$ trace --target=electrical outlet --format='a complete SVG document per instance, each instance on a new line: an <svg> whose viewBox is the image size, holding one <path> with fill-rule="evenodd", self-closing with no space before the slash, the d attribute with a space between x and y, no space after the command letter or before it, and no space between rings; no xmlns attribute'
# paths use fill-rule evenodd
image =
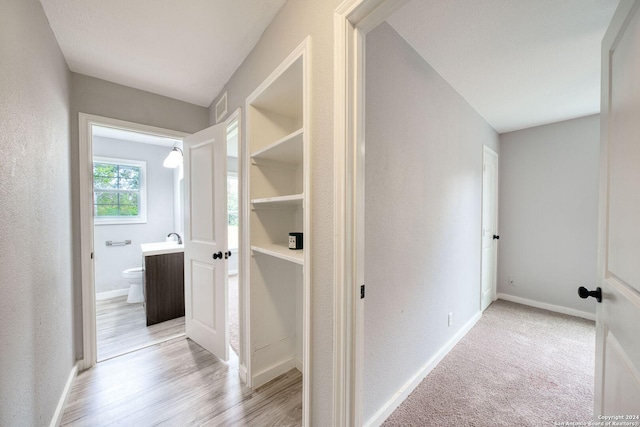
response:
<svg viewBox="0 0 640 427"><path fill-rule="evenodd" d="M452 312L448 314L448 325L449 327L452 326L453 322L453 314Z"/></svg>
<svg viewBox="0 0 640 427"><path fill-rule="evenodd" d="M509 285L516 288L518 279L517 278L513 276L509 276L508 281Z"/></svg>

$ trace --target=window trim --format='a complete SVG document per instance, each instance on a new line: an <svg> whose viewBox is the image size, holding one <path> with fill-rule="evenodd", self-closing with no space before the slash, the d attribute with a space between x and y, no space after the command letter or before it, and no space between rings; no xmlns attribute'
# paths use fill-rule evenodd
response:
<svg viewBox="0 0 640 427"><path fill-rule="evenodd" d="M116 158L97 156L93 156L92 167L95 162L99 163L112 164L127 166L132 166L139 167L141 171L140 176L140 183L138 211L138 216L134 217L99 217L95 215L95 190L93 170L91 174L93 199L94 201L93 207L94 213L93 217L94 225L115 225L138 224L143 224L147 223L147 182L146 161L138 160Z"/></svg>

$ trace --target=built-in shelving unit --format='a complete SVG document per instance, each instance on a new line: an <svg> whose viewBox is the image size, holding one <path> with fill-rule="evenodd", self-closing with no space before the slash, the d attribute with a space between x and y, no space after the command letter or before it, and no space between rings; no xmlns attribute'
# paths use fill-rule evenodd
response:
<svg viewBox="0 0 640 427"><path fill-rule="evenodd" d="M245 275L248 279L249 319L250 328L247 370L250 386L255 388L296 367L303 373L303 413L307 414L304 402L308 402L307 364L305 363L309 349L308 329L309 325L310 277L307 266L310 258L309 217L309 139L307 129L306 84L308 40L304 41L246 100L247 123L247 146L245 152L246 177L248 184L248 228L245 234L245 246L251 248L245 261ZM303 250L289 250L288 239L291 232L303 233Z"/></svg>

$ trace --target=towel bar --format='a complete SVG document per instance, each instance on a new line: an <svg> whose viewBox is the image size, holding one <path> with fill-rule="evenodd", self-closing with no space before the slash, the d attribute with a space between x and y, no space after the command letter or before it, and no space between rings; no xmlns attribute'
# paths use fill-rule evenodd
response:
<svg viewBox="0 0 640 427"><path fill-rule="evenodd" d="M131 244L131 240L127 240L119 242L115 242L110 240L105 242L106 246L122 246L129 245Z"/></svg>

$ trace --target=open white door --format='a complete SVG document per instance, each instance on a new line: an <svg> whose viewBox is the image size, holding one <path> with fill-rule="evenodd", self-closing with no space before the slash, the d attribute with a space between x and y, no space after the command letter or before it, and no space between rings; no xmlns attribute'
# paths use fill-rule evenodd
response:
<svg viewBox="0 0 640 427"><path fill-rule="evenodd" d="M228 267L226 169L226 125L221 123L194 134L184 139L184 176L185 234L184 238L185 250L185 312L186 336L224 361L228 361L228 330L227 271Z"/></svg>
<svg viewBox="0 0 640 427"><path fill-rule="evenodd" d="M497 242L499 238L497 234L497 221L498 211L497 207L498 185L498 153L485 146L483 149L483 182L482 205L482 239L481 308L483 311L494 301L496 294Z"/></svg>
<svg viewBox="0 0 640 427"><path fill-rule="evenodd" d="M640 1L622 0L603 41L601 136L600 228L598 261L602 302L597 304L596 325L595 421L603 421L602 416L622 416L617 421L636 423L640 414L640 84Z"/></svg>

